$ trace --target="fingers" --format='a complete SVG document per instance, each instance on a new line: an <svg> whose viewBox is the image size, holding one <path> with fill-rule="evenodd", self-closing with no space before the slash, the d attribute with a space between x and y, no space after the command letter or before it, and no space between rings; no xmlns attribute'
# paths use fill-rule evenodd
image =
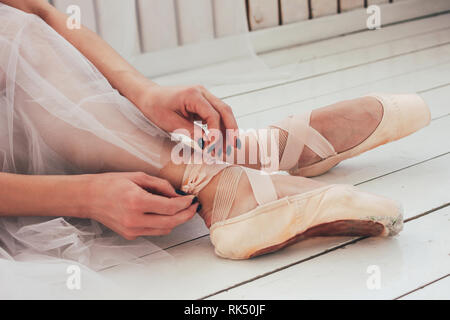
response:
<svg viewBox="0 0 450 320"><path fill-rule="evenodd" d="M171 127L173 128L172 132L181 128L187 130L189 133L189 137L192 139L200 135L197 133L196 135L195 130L199 130L201 132L201 136L202 138L206 138L205 136L202 128L195 125L192 121L188 120L187 119L177 115L177 116L172 119L171 120Z"/></svg>
<svg viewBox="0 0 450 320"><path fill-rule="evenodd" d="M221 128L221 119L219 114L216 110L199 90L187 96L189 97L186 102L186 108L189 113L193 113L198 115L202 120L206 122L208 126L208 130L214 129L219 131Z"/></svg>
<svg viewBox="0 0 450 320"><path fill-rule="evenodd" d="M231 107L218 98L216 97L207 90L203 88L202 87L202 92L205 97L220 115L225 129L234 130L238 130L238 127L237 122L232 111Z"/></svg>
<svg viewBox="0 0 450 320"><path fill-rule="evenodd" d="M163 229L143 228L137 228L133 229L124 229L117 232L123 237L128 240L135 240L137 237L142 236L161 236L170 234L172 230L170 229Z"/></svg>
<svg viewBox="0 0 450 320"><path fill-rule="evenodd" d="M138 185L143 188L150 189L152 192L169 197L179 197L174 188L167 180L152 176L146 174L141 172L136 172L132 178L134 182Z"/></svg>
<svg viewBox="0 0 450 320"><path fill-rule="evenodd" d="M152 214L128 215L121 224L115 228L121 235L127 239L132 240L139 236L152 236L165 235L170 233L172 229L190 220L195 214L199 205L197 202L188 208L177 213L176 215L168 216Z"/></svg>
<svg viewBox="0 0 450 320"><path fill-rule="evenodd" d="M137 210L141 212L154 213L162 215L174 215L179 212L187 208L198 201L194 195L183 196L179 196L171 198L166 197L149 193L144 193L146 194L141 194L139 198L134 200L137 202L134 206Z"/></svg>
<svg viewBox="0 0 450 320"><path fill-rule="evenodd" d="M187 208L178 212L173 215L145 214L138 215L134 217L132 223L129 227L136 227L160 229L172 229L188 221L195 215L197 208L199 204L197 203L191 205Z"/></svg>
<svg viewBox="0 0 450 320"><path fill-rule="evenodd" d="M224 146L226 148L226 143L230 143L234 146L236 145L236 141L229 141L227 129L230 130L238 130L237 122L230 106L229 106L221 100L212 94L202 86L187 88L186 102L185 103L187 112L192 113L197 117L206 122L208 126L208 130L214 129L219 131L222 135ZM210 134L207 140L211 143L216 138L214 134ZM187 124L184 124L185 129ZM188 127L191 129L192 125Z"/></svg>

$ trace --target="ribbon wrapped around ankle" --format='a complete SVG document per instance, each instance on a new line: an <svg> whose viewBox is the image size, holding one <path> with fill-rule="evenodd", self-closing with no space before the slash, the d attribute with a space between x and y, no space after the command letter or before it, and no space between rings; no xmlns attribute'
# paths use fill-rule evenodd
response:
<svg viewBox="0 0 450 320"><path fill-rule="evenodd" d="M188 164L185 170L182 183L181 190L187 193L196 195L219 173L226 168L235 165L224 163L222 164L215 164L211 165L203 164ZM262 205L278 199L277 193L269 175L263 172L242 167L239 167L246 173L252 188L256 200L259 205Z"/></svg>
<svg viewBox="0 0 450 320"><path fill-rule="evenodd" d="M212 178L225 168L231 165L229 164L216 164L212 165L194 164L188 164L185 170L182 182L181 190L187 193L196 195L210 182Z"/></svg>
<svg viewBox="0 0 450 320"><path fill-rule="evenodd" d="M272 126L273 127L281 129L288 132L288 138L286 144L280 163L280 169L285 170L296 167L305 146L309 147L314 152L323 159L333 156L337 154L335 150L328 140L320 134L320 133L310 126L310 120L311 112L307 112L299 115L291 116Z"/></svg>

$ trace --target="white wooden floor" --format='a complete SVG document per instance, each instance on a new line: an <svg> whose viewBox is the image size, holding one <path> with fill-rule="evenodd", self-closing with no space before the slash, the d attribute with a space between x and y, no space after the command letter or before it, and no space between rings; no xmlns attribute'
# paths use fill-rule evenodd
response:
<svg viewBox="0 0 450 320"><path fill-rule="evenodd" d="M245 261L231 261L217 257L209 240L208 231L198 217L178 228L169 236L151 239L159 246L167 250L143 256L144 268L122 265L102 271L105 276L123 284L124 293L132 297L159 299L253 299L369 298L384 299L450 299L450 177L450 13L386 27L378 31L369 31L266 54L261 57L270 65L282 70L291 70L297 61L295 76L289 79L216 87L211 90L232 106L242 128L263 127L290 114L376 91L397 93L416 92L422 95L431 108L432 120L430 126L413 135L345 162L318 179L334 183L346 183L358 185L361 189L390 197L403 203L406 221L404 229L399 236L392 238L317 238L304 241L272 254ZM367 285L369 266L376 266L380 276L380 289L370 289Z"/></svg>

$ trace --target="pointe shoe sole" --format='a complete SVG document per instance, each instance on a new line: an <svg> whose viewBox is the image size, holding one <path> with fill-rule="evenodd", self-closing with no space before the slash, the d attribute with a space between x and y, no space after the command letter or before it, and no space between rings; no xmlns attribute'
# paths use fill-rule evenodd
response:
<svg viewBox="0 0 450 320"><path fill-rule="evenodd" d="M383 232L384 228L383 224L374 221L352 220L341 220L339 221L325 223L313 227L304 232L297 235L280 244L274 245L260 250L250 255L250 258L273 252L311 237L330 236L328 237L337 236L380 236Z"/></svg>
<svg viewBox="0 0 450 320"><path fill-rule="evenodd" d="M210 235L216 254L222 257L232 259L246 259L275 251L304 239L317 236L391 236L397 234L402 229L403 221L402 209L396 202L372 194L361 192L352 186L344 185L331 185L302 194L288 197L266 204L240 216L216 223L210 229Z"/></svg>
<svg viewBox="0 0 450 320"><path fill-rule="evenodd" d="M413 94L397 95L371 94L367 96L376 98L383 105L383 116L381 121L373 133L364 141L353 148L328 158L306 167L293 169L289 170L289 174L294 175L308 177L318 176L328 171L342 161L353 157L382 145L402 138L411 134L428 125L431 119L430 111L425 102L419 95Z"/></svg>

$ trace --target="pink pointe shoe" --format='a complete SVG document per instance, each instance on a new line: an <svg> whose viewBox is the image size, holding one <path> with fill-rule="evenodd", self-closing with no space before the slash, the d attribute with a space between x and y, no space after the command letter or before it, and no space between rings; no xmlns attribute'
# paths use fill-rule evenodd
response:
<svg viewBox="0 0 450 320"><path fill-rule="evenodd" d="M205 204L200 213L210 230L210 238L218 256L231 259L246 259L271 252L280 249L303 239L316 236L392 236L401 231L403 222L401 207L394 201L373 194L362 192L349 185L323 185L305 178L288 177L298 186L304 186L311 182L312 187L304 188L305 192L280 198L274 186L272 176L250 169L226 164L216 165L194 165L187 165L182 184L182 190L192 194L200 194L215 176L218 176L213 202L207 210ZM248 208L239 212L235 208Z"/></svg>
<svg viewBox="0 0 450 320"><path fill-rule="evenodd" d="M401 95L381 94L371 94L367 97L372 97L378 100L383 107L383 115L381 121L375 130L368 138L358 145L344 152L337 153L331 143L326 139L317 131L310 126L310 116L311 112L289 117L271 127L281 129L288 133L287 141L280 162L280 170L286 170L292 175L308 177L320 175L326 172L343 160L351 158L376 147L399 139L409 135L426 126L430 123L430 111L423 99L418 94L405 94ZM308 166L299 168L298 163L305 145L323 159L322 160Z"/></svg>

